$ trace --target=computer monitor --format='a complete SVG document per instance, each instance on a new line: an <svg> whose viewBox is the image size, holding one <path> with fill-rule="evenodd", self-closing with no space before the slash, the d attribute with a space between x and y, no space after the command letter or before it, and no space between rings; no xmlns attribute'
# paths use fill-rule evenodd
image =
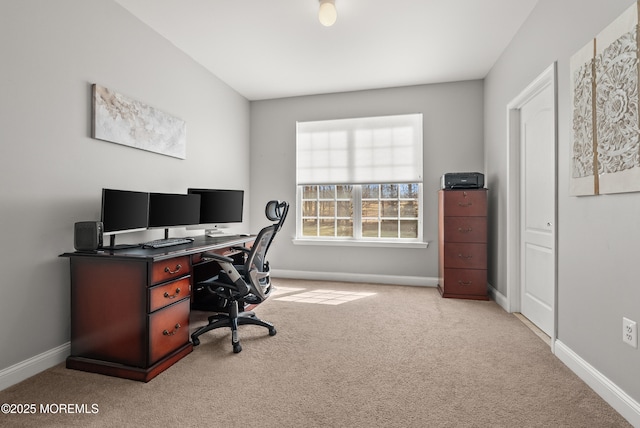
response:
<svg viewBox="0 0 640 428"><path fill-rule="evenodd" d="M208 229L206 234L223 233L218 229L221 224L236 223L242 223L243 219L244 190L238 190L214 189L192 188L188 188L188 194L196 195L200 195L201 199L200 204L200 216L199 223L203 228Z"/></svg>
<svg viewBox="0 0 640 428"><path fill-rule="evenodd" d="M149 200L149 194L145 192L111 189L102 189L101 220L103 224L103 234L108 235L145 230L148 226Z"/></svg>
<svg viewBox="0 0 640 428"><path fill-rule="evenodd" d="M168 228L198 224L200 215L200 195L160 193L149 193L149 228Z"/></svg>

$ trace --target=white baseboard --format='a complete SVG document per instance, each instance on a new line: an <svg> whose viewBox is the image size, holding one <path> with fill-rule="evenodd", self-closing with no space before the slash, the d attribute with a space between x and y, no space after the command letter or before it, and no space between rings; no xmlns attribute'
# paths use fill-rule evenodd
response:
<svg viewBox="0 0 640 428"><path fill-rule="evenodd" d="M65 361L70 352L70 341L57 347L23 361L7 368L0 370L0 391L5 389L24 380L56 365Z"/></svg>
<svg viewBox="0 0 640 428"><path fill-rule="evenodd" d="M510 312L509 302L506 296L505 296L490 284L488 284L488 293L491 299L493 300L501 307L507 312Z"/></svg>
<svg viewBox="0 0 640 428"><path fill-rule="evenodd" d="M553 344L552 351L560 360L602 398L635 427L640 427L640 404L627 394L615 384L568 347L557 339ZM511 312L509 301L505 296L489 284L489 293L492 299L507 312Z"/></svg>
<svg viewBox="0 0 640 428"><path fill-rule="evenodd" d="M640 427L640 404L627 394L615 384L568 347L560 341L556 339L555 346L555 355L602 398L635 427Z"/></svg>
<svg viewBox="0 0 640 428"><path fill-rule="evenodd" d="M406 285L415 286L436 287L438 282L438 278L428 277L401 276L391 275L359 274L336 272L324 272L302 271L287 270L271 269L271 277L288 278L306 280L343 281L344 282L364 282L380 284Z"/></svg>

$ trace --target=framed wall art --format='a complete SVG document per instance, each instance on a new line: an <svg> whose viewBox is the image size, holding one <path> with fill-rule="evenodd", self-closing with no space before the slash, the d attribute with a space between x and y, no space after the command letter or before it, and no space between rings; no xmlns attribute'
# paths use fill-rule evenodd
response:
<svg viewBox="0 0 640 428"><path fill-rule="evenodd" d="M186 159L186 125L184 121L168 114L99 85L95 84L92 87L92 106L93 110L92 121L92 137L98 139L182 159Z"/></svg>
<svg viewBox="0 0 640 428"><path fill-rule="evenodd" d="M640 191L640 129L638 77L639 73L638 48L638 1L585 46L573 55L570 62L571 76L570 80L572 101L572 143L570 190L571 195L592 195Z"/></svg>

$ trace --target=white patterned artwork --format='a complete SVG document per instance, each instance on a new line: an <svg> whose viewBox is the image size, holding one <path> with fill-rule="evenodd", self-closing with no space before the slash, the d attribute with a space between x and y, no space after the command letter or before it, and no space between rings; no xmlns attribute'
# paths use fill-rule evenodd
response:
<svg viewBox="0 0 640 428"><path fill-rule="evenodd" d="M591 195L640 191L640 126L638 86L639 63L638 58L638 3L635 3L597 36L571 58L572 132L572 157L570 191L571 195Z"/></svg>
<svg viewBox="0 0 640 428"><path fill-rule="evenodd" d="M184 121L113 91L94 83L93 88L93 112L92 137L98 139L178 158L186 159L186 125Z"/></svg>

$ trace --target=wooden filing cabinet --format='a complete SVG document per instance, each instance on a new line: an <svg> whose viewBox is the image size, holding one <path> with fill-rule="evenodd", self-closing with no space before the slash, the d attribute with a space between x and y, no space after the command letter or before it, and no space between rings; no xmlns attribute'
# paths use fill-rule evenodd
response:
<svg viewBox="0 0 640 428"><path fill-rule="evenodd" d="M487 189L479 189L449 190L439 190L439 277L438 290L443 297L450 297L480 300L488 300L487 277Z"/></svg>
<svg viewBox="0 0 640 428"><path fill-rule="evenodd" d="M189 325L191 282L191 262L189 254L178 257L157 260L111 257L89 257L75 256L71 258L71 354L67 361L67 367L147 382L192 351L193 347L189 339Z"/></svg>

